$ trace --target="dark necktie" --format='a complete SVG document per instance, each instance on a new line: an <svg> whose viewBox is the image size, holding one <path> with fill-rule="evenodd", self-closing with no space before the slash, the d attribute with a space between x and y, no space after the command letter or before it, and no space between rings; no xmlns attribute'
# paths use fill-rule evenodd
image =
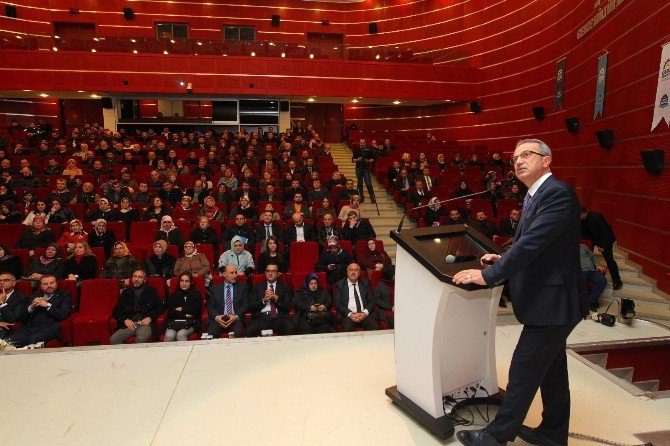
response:
<svg viewBox="0 0 670 446"><path fill-rule="evenodd" d="M265 225L266 233L266 239L270 237L272 234L271 225Z"/></svg>
<svg viewBox="0 0 670 446"><path fill-rule="evenodd" d="M360 297L357 290L357 283L354 283L353 285L354 295L356 307L356 312L359 313L361 312L362 307Z"/></svg>
<svg viewBox="0 0 670 446"><path fill-rule="evenodd" d="M232 300L231 285L227 285L226 287L225 306L225 314L232 314Z"/></svg>
<svg viewBox="0 0 670 446"><path fill-rule="evenodd" d="M530 194L526 194L523 201L522 209L526 209L527 206L531 199L532 198Z"/></svg>
<svg viewBox="0 0 670 446"><path fill-rule="evenodd" d="M271 300L270 303L271 311L270 309L270 314L273 319L277 317L277 308L276 304L274 300ZM274 285L272 284L269 285L270 290L274 293Z"/></svg>

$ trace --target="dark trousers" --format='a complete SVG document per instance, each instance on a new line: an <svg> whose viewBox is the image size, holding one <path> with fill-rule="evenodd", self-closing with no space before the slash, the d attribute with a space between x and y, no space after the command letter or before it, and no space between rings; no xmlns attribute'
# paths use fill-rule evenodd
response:
<svg viewBox="0 0 670 446"><path fill-rule="evenodd" d="M9 339L12 344L17 347L22 347L40 342L47 342L57 337L53 330L49 327L36 327L24 326L16 332L11 335Z"/></svg>
<svg viewBox="0 0 670 446"><path fill-rule="evenodd" d="M380 327L373 314L361 320L363 321L356 323L348 317L342 317L340 321L341 331L348 332L355 331L357 327L366 330L379 330Z"/></svg>
<svg viewBox="0 0 670 446"><path fill-rule="evenodd" d="M621 279L619 274L618 265L614 259L613 252L613 244L607 244L604 246L596 245L601 249L601 253L606 262L608 268L614 285L621 283Z"/></svg>
<svg viewBox="0 0 670 446"><path fill-rule="evenodd" d="M371 180L370 173L366 167L356 167L355 171L357 179L357 187L360 197L361 204L364 201L363 182L365 182L369 195L371 199L375 198L375 197Z"/></svg>
<svg viewBox="0 0 670 446"><path fill-rule="evenodd" d="M564 326L524 326L512 358L509 373L509 381L503 403L494 420L485 428L499 441L513 441L522 425L539 386L543 404L542 421L537 429L545 437L559 444L567 444L570 410L570 401L566 349L566 339L577 323Z"/></svg>
<svg viewBox="0 0 670 446"><path fill-rule="evenodd" d="M282 335L289 335L294 334L295 328L287 316L279 316L273 319L271 316L262 314L252 317L252 318L247 329L247 337L255 337L260 336L262 330L272 329L275 334Z"/></svg>
<svg viewBox="0 0 670 446"><path fill-rule="evenodd" d="M591 282L593 285L593 287L589 293L588 302L593 305L598 304L599 298L607 284L607 281L604 275L598 271L582 271L582 273L586 282Z"/></svg>
<svg viewBox="0 0 670 446"><path fill-rule="evenodd" d="M208 318L207 325L207 333L215 338L219 338L224 332L227 333L234 332L234 336L237 338L242 336L244 326L243 325L242 321L238 319L234 322L226 329L222 327L216 322Z"/></svg>
<svg viewBox="0 0 670 446"><path fill-rule="evenodd" d="M325 323L318 325L310 325L308 322L306 317L301 315L297 321L297 334L302 334L331 333L334 332L334 328L332 325L332 321L329 323Z"/></svg>

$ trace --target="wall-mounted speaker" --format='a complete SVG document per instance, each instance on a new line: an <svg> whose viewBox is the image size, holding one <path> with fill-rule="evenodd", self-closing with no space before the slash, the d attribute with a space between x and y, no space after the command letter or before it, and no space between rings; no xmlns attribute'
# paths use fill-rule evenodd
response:
<svg viewBox="0 0 670 446"><path fill-rule="evenodd" d="M272 15L271 20L272 27L273 26L278 27L280 24L280 16L278 15Z"/></svg>
<svg viewBox="0 0 670 446"><path fill-rule="evenodd" d="M377 34L378 30L377 25L377 23L370 23L369 22L368 27L369 34Z"/></svg>
<svg viewBox="0 0 670 446"><path fill-rule="evenodd" d="M289 112L290 110L290 102L288 101L280 101L280 112Z"/></svg>
<svg viewBox="0 0 670 446"><path fill-rule="evenodd" d="M545 114L545 110L543 106L532 107L532 112L535 119L540 121L544 119Z"/></svg>
<svg viewBox="0 0 670 446"><path fill-rule="evenodd" d="M123 8L123 10L124 18L127 20L132 20L134 17L134 12L132 8Z"/></svg>
<svg viewBox="0 0 670 446"><path fill-rule="evenodd" d="M613 130L609 129L604 129L604 130L596 132L597 139L599 144L601 148L608 149L612 147L614 142L613 135Z"/></svg>
<svg viewBox="0 0 670 446"><path fill-rule="evenodd" d="M579 128L579 119L576 117L571 117L565 119L567 131L571 133L577 133Z"/></svg>
<svg viewBox="0 0 670 446"><path fill-rule="evenodd" d="M481 107L479 102L477 101L471 101L469 104L470 110L472 113L477 114L481 112Z"/></svg>
<svg viewBox="0 0 670 446"><path fill-rule="evenodd" d="M658 149L648 149L646 150L641 150L640 152L644 166L646 171L655 174L659 174L662 172L664 165L664 150Z"/></svg>
<svg viewBox="0 0 670 446"><path fill-rule="evenodd" d="M13 18L17 18L17 7L14 5L5 5L5 13L6 17Z"/></svg>
<svg viewBox="0 0 670 446"><path fill-rule="evenodd" d="M101 100L103 109L112 109L113 107L113 102L111 97L102 97Z"/></svg>

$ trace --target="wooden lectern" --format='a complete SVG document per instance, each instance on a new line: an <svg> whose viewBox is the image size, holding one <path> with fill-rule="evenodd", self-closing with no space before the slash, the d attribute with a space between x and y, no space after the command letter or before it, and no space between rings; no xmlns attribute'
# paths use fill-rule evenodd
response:
<svg viewBox="0 0 670 446"><path fill-rule="evenodd" d="M395 344L397 385L386 389L386 396L443 440L454 434L453 420L445 412L444 398L487 397L498 393L495 359L495 331L497 310L502 287L488 288L476 285L454 285L452 276L461 269L482 268L478 261L485 253L499 253L492 241L477 231L462 224L456 225L411 229L400 232L391 232L391 237L397 242L395 298Z"/></svg>

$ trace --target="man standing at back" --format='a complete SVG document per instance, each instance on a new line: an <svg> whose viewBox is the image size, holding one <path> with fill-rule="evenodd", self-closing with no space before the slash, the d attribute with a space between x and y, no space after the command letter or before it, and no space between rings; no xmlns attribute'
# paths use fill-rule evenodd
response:
<svg viewBox="0 0 670 446"><path fill-rule="evenodd" d="M529 189L511 249L502 255L488 254L482 257L482 266L492 261L493 265L482 270L474 269L461 271L454 276L454 283L496 286L509 279L511 296L516 317L524 326L510 364L509 381L503 403L494 420L484 429L458 432L457 437L464 445L499 445L513 440L518 435L528 443L536 445L567 445L570 405L566 350L566 338L587 313L586 288L580 269L579 252L580 222L580 206L573 189L553 177L550 170L552 160L551 149L541 140L529 139L518 142L512 158L516 175ZM538 388L541 392L543 405L542 420L537 428L530 428L522 425Z"/></svg>

